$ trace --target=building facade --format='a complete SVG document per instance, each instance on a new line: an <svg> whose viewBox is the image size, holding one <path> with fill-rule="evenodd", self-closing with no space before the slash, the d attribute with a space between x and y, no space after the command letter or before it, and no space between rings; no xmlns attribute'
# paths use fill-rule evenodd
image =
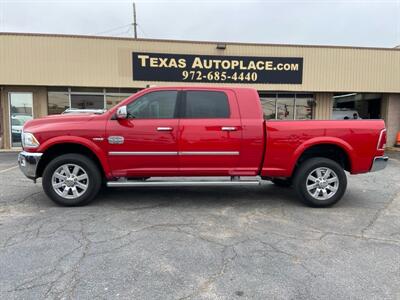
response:
<svg viewBox="0 0 400 300"><path fill-rule="evenodd" d="M109 108L133 93L150 85L237 85L257 88L259 92L266 119L292 120L297 119L328 119L381 118L385 120L388 130L388 146L392 146L400 126L400 49L256 44L200 42L78 36L31 34L0 33L0 149L20 148L20 133L24 122L30 119L63 112L66 108Z"/></svg>

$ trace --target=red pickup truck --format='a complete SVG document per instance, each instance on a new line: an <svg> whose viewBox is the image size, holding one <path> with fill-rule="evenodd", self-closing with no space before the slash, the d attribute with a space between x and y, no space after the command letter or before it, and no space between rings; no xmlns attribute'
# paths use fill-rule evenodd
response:
<svg viewBox="0 0 400 300"><path fill-rule="evenodd" d="M388 159L384 154L386 139L385 123L381 120L356 120L322 121L314 120L294 121L264 120L262 107L257 91L251 88L181 87L158 87L143 90L133 95L108 111L58 115L28 121L22 131L23 152L19 153L19 165L24 174L35 181L37 177L42 177L42 184L45 192L56 203L69 206L86 204L95 197L102 185L113 187L162 186L179 185L185 186L258 184L263 180L269 180L280 186L293 186L301 200L312 206L323 207L331 205L340 200L346 189L347 181L345 171L356 174L379 170L385 167ZM245 181L239 176L247 176Z"/></svg>

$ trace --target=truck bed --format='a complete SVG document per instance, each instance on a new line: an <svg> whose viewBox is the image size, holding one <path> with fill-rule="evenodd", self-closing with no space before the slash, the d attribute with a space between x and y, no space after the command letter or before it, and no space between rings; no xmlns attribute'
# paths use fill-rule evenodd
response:
<svg viewBox="0 0 400 300"><path fill-rule="evenodd" d="M377 151L377 145L380 133L385 127L384 120L315 120L293 121L270 120L264 122L266 137L266 149L265 156L261 172L262 176L281 177L286 177L290 176L300 155L307 149L315 145L334 145L345 151L349 157L351 162L348 171L353 174L364 173L370 170L372 163L371 158L375 156Z"/></svg>

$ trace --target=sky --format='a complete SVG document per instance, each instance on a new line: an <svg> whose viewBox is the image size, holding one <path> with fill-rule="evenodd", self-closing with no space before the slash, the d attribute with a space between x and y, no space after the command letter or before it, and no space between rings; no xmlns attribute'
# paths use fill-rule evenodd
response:
<svg viewBox="0 0 400 300"><path fill-rule="evenodd" d="M144 38L232 42L241 42L289 44L336 45L375 47L393 47L400 44L400 0L335 0L289 0L240 1L236 0L207 0L203 1L187 0L152 1L136 0L138 36ZM132 21L132 1L60 0L47 1L39 0L0 0L0 32L23 32L114 36L133 37Z"/></svg>

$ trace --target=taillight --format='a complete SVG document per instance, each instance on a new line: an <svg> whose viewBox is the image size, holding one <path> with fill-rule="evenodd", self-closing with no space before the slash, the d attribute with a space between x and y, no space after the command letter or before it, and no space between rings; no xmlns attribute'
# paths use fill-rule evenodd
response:
<svg viewBox="0 0 400 300"><path fill-rule="evenodd" d="M379 140L378 138L377 150L384 150L386 146L387 138L387 136L386 129L382 129L380 133Z"/></svg>

